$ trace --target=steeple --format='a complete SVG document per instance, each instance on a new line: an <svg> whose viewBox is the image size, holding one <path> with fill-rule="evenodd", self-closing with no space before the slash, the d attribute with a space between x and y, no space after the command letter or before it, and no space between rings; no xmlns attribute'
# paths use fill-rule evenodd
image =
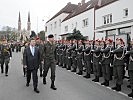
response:
<svg viewBox="0 0 133 100"><path fill-rule="evenodd" d="M30 12L28 12L28 18L27 27L27 31L30 31L31 30L31 26L30 17Z"/></svg>
<svg viewBox="0 0 133 100"><path fill-rule="evenodd" d="M20 33L21 29L21 16L19 11L19 13L18 24L18 30Z"/></svg>
<svg viewBox="0 0 133 100"><path fill-rule="evenodd" d="M28 22L30 22L30 11L28 14Z"/></svg>

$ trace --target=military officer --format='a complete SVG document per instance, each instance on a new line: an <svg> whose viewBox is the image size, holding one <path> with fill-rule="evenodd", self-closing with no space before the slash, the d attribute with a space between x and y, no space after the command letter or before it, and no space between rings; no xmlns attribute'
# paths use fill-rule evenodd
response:
<svg viewBox="0 0 133 100"><path fill-rule="evenodd" d="M56 90L57 88L55 86L55 73L56 67L55 54L56 44L54 42L54 37L51 33L48 37L48 41L44 44L43 53L44 56L43 59L45 61L44 65L45 63L44 67L43 76L43 82L44 86L46 83L46 79L49 68L51 69L51 89Z"/></svg>
<svg viewBox="0 0 133 100"><path fill-rule="evenodd" d="M10 59L12 56L11 48L9 46L7 40L5 40L4 38L3 43L0 48L0 52L1 50L0 54L1 52L0 57L1 63L0 61L1 65L1 73L4 73L4 63L5 65L5 76L8 76L8 73L9 65L8 65L10 61Z"/></svg>
<svg viewBox="0 0 133 100"><path fill-rule="evenodd" d="M116 80L116 86L114 87L112 87L112 89L117 91L121 91L121 85L123 84L123 80L124 68L124 63L125 63L124 59L125 55L124 42L121 38L117 38L116 41L117 48L111 52L114 54L113 68L114 72L114 77Z"/></svg>

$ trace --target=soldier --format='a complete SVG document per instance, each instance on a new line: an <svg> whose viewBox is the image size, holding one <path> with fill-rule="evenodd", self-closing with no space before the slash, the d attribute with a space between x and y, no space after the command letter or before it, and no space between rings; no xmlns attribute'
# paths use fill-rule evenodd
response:
<svg viewBox="0 0 133 100"><path fill-rule="evenodd" d="M124 68L124 62L125 64L124 59L125 55L124 52L125 54L124 44L123 40L121 38L117 38L116 41L117 48L111 52L114 54L113 68L114 72L114 77L116 80L116 86L111 89L118 91L121 91L121 85L123 84L123 80Z"/></svg>
<svg viewBox="0 0 133 100"><path fill-rule="evenodd" d="M111 55L112 47L112 42L114 42L110 39L106 39L105 43L106 41L106 48L105 49L101 49L101 51L103 54L101 64L102 62L102 70L104 81L105 82L101 83L101 85L108 86L109 86L110 74L110 65L112 57Z"/></svg>
<svg viewBox="0 0 133 100"><path fill-rule="evenodd" d="M86 40L86 46L84 50L83 49L84 55L84 60L86 71L86 75L82 77L86 78L90 78L91 70L91 58L92 60L91 50L92 48L90 44L90 43L89 39L87 42Z"/></svg>
<svg viewBox="0 0 133 100"><path fill-rule="evenodd" d="M43 83L45 86L46 82L46 78L49 68L51 69L51 89L55 90L58 88L56 88L54 83L55 81L55 73L56 67L55 54L56 44L54 42L54 37L51 33L48 37L48 40L44 45L43 53L44 57L43 58L45 62L44 65L45 63L44 67L43 76Z"/></svg>
<svg viewBox="0 0 133 100"><path fill-rule="evenodd" d="M63 54L62 58L63 66L62 68L66 68L66 52L67 48L66 43L68 41L64 41L63 49L62 54Z"/></svg>
<svg viewBox="0 0 133 100"><path fill-rule="evenodd" d="M72 55L71 48L73 45L73 41L71 39L68 44L68 48L66 52L67 60L67 68L65 69L70 70L71 70L72 62L72 58L71 53Z"/></svg>
<svg viewBox="0 0 133 100"><path fill-rule="evenodd" d="M95 42L95 46L93 51L92 49L93 55L93 70L95 77L96 78L91 81L98 82L99 82L100 72L99 61L100 63L101 57L101 50L100 52L101 49L100 44L100 40L96 40Z"/></svg>
<svg viewBox="0 0 133 100"><path fill-rule="evenodd" d="M36 47L39 49L41 57L43 54L41 53L43 53L42 49L43 51L43 41L42 43L39 37L37 37L36 40ZM41 62L39 65L40 73L40 77L44 76L43 75L43 64Z"/></svg>
<svg viewBox="0 0 133 100"><path fill-rule="evenodd" d="M133 98L133 39L131 42L131 46L130 51L128 51L127 50L126 55L129 55L129 59L128 70L129 79L130 83L130 88L131 86L132 91L129 95L128 93L128 96Z"/></svg>
<svg viewBox="0 0 133 100"><path fill-rule="evenodd" d="M73 40L73 47L72 45L70 49L72 54L71 57L72 55L72 66L73 70L72 68L71 72L76 72L77 68L77 57L76 59L77 53L76 51L77 47L77 41L75 40Z"/></svg>
<svg viewBox="0 0 133 100"><path fill-rule="evenodd" d="M81 75L83 74L83 54L82 49L83 51L83 45L82 40L79 40L78 43L79 46L77 50L77 65L79 72L76 74Z"/></svg>
<svg viewBox="0 0 133 100"><path fill-rule="evenodd" d="M7 40L6 41L4 38L3 43L0 48L1 53L0 57L1 63L0 61L1 65L1 73L4 73L4 63L5 65L5 76L8 76L8 73L9 65L8 65L12 56L11 48L9 46Z"/></svg>

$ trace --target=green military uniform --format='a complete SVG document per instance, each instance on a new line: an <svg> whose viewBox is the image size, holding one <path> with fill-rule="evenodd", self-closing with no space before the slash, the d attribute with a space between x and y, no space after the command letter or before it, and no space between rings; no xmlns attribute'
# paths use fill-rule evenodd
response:
<svg viewBox="0 0 133 100"><path fill-rule="evenodd" d="M123 84L123 80L124 68L124 62L125 64L124 57L124 51L125 53L124 48L125 47L121 46L119 48L118 46L115 50L114 49L112 53L114 54L113 68L114 73L114 77L116 80L116 86L111 89L118 91L121 91L121 85Z"/></svg>
<svg viewBox="0 0 133 100"><path fill-rule="evenodd" d="M51 69L51 80L54 81L55 81L55 73L56 67L55 54L54 54L56 46L53 42L53 44L48 41L48 42L44 44L44 55L43 53L44 57L44 61L45 61L44 65L45 63L44 68L43 77L46 78L49 68Z"/></svg>
<svg viewBox="0 0 133 100"><path fill-rule="evenodd" d="M85 46L87 47L83 50L84 54L84 60L86 71L86 75L83 77L87 78L90 78L91 70L91 58L92 60L91 49L92 49L91 46Z"/></svg>
<svg viewBox="0 0 133 100"><path fill-rule="evenodd" d="M67 70L71 70L72 62L71 58L72 60L71 54L71 50L70 49L72 45L73 44L69 45L67 51L66 50L67 63Z"/></svg>
<svg viewBox="0 0 133 100"><path fill-rule="evenodd" d="M1 69L1 73L4 73L4 63L5 65L5 75L8 76L8 71L9 65L8 65L10 61L10 57L12 57L11 47L10 49L9 45L5 44L7 45L1 45L0 48L0 57Z"/></svg>
<svg viewBox="0 0 133 100"><path fill-rule="evenodd" d="M101 58L101 47L95 47L93 51L93 70L95 77L96 78L91 81L98 82L99 82L100 72L100 65L99 65Z"/></svg>
<svg viewBox="0 0 133 100"><path fill-rule="evenodd" d="M83 59L83 54L82 49L83 51L83 46L81 44L77 50L77 65L79 72L76 74L81 75L83 74L83 61L82 63Z"/></svg>
<svg viewBox="0 0 133 100"><path fill-rule="evenodd" d="M101 64L102 62L102 71L104 79L104 81L101 85L109 86L110 74L110 65L112 57L111 54L112 47L111 46L107 46L105 49L101 49L101 51L103 54Z"/></svg>

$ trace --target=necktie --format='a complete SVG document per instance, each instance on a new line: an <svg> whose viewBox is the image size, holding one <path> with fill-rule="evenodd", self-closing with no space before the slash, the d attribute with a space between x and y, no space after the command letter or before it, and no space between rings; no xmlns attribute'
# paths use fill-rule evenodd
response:
<svg viewBox="0 0 133 100"><path fill-rule="evenodd" d="M34 57L34 47L32 47L32 54Z"/></svg>

